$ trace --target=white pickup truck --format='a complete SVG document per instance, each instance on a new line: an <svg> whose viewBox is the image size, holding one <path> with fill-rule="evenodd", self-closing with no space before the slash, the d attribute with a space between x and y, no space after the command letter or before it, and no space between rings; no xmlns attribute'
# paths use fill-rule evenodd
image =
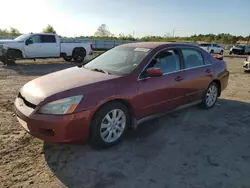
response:
<svg viewBox="0 0 250 188"><path fill-rule="evenodd" d="M199 44L200 47L208 52L212 54L218 54L223 55L224 49L224 48L214 43L203 43Z"/></svg>
<svg viewBox="0 0 250 188"><path fill-rule="evenodd" d="M62 57L66 61L71 61L72 59L76 62L83 62L86 55L92 54L92 43L65 43L61 42L61 38L57 34L39 33L33 34L24 34L18 37L13 40L0 40L0 60L5 64L11 64L15 63L15 60L20 59L34 59L57 58Z"/></svg>

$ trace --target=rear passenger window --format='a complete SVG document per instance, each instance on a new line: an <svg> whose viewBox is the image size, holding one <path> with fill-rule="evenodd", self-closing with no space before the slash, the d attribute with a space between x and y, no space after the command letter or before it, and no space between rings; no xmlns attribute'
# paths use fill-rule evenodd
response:
<svg viewBox="0 0 250 188"><path fill-rule="evenodd" d="M184 58L184 62L185 68L191 68L198 67L204 65L204 60L202 55L201 52L198 51L193 49L182 49L183 56Z"/></svg>
<svg viewBox="0 0 250 188"><path fill-rule="evenodd" d="M42 43L56 43L56 40L54 35L42 35L41 38Z"/></svg>

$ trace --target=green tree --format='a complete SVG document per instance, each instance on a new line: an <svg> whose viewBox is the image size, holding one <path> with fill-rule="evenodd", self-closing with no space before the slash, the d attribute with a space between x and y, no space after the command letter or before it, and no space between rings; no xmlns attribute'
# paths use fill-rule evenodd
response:
<svg viewBox="0 0 250 188"><path fill-rule="evenodd" d="M47 27L43 29L43 32L46 33L52 33L56 34L56 32L53 27L54 26L48 25Z"/></svg>
<svg viewBox="0 0 250 188"><path fill-rule="evenodd" d="M103 24L99 26L97 30L94 34L94 36L99 37L111 37L112 35L112 34L109 30L106 24Z"/></svg>
<svg viewBox="0 0 250 188"><path fill-rule="evenodd" d="M10 27L10 34L13 36L18 36L22 34L18 31L20 30L15 29L17 28Z"/></svg>

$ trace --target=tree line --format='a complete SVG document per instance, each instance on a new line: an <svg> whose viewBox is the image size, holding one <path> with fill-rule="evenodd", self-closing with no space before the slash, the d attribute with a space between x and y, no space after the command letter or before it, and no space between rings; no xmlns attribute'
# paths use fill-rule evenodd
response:
<svg viewBox="0 0 250 188"><path fill-rule="evenodd" d="M250 35L246 37L242 36L237 36L227 33L221 33L216 35L214 34L202 34L194 35L187 37L173 37L168 35L162 36L146 36L141 38L137 38L133 36L130 34L128 35L120 34L116 36L111 32L106 24L101 24L97 29L93 36L81 36L76 38L85 38L99 40L97 39L106 40L121 40L142 41L154 41L165 42L174 41L199 42L214 42L224 44L234 44L238 42L239 41L245 41L250 43ZM0 36L17 36L21 35L21 34L18 29L11 27L9 28L11 29L0 29ZM50 25L49 25L43 29L42 32L47 33L56 33L56 30Z"/></svg>

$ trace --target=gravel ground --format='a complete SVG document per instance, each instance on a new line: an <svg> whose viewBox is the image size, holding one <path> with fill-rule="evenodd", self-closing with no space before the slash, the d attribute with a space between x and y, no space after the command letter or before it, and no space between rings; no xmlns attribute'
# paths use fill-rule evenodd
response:
<svg viewBox="0 0 250 188"><path fill-rule="evenodd" d="M243 59L226 59L231 74L229 84L214 108L210 110L202 110L197 107L193 107L176 112L155 120L150 121L140 125L136 131L130 131L123 142L114 147L104 150L94 150L89 145L61 144L52 144L46 143L27 134L17 122L13 109L13 101L19 90L27 81L47 73L73 66L72 64L45 60L36 62L22 62L14 67L5 67L0 64L0 157L0 187L49 187L119 188L147 188L151 187L158 188L246 188L250 186L250 74L243 73L242 66Z"/></svg>

